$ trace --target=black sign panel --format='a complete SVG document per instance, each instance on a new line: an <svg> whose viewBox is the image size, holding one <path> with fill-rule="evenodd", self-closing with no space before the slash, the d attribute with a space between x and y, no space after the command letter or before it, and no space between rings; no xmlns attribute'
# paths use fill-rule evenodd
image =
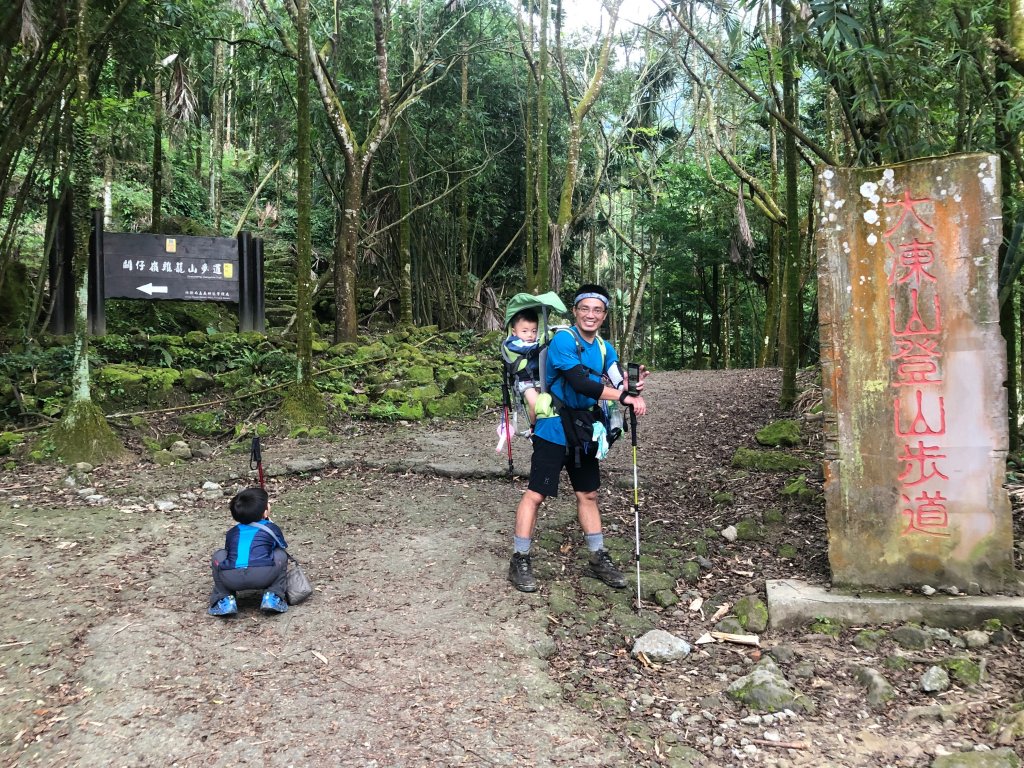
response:
<svg viewBox="0 0 1024 768"><path fill-rule="evenodd" d="M103 234L104 297L166 299L239 302L239 266L238 241L232 238L116 233Z"/></svg>

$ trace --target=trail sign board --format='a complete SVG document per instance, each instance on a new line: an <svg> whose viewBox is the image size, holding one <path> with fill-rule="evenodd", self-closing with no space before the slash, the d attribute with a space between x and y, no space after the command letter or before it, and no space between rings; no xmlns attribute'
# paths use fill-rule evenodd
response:
<svg viewBox="0 0 1024 768"><path fill-rule="evenodd" d="M237 240L230 238L115 233L105 232L103 238L104 298L168 299L239 302L239 257Z"/></svg>
<svg viewBox="0 0 1024 768"><path fill-rule="evenodd" d="M89 243L87 321L89 333L100 336L106 333L105 300L109 298L152 300L182 300L238 303L239 331L265 332L263 241L243 231L235 238L104 232L102 211L94 208ZM71 278L74 272L74 247L70 200L51 202L50 216L57 220L56 236L48 252L51 301L50 331L57 334L73 333L76 301Z"/></svg>

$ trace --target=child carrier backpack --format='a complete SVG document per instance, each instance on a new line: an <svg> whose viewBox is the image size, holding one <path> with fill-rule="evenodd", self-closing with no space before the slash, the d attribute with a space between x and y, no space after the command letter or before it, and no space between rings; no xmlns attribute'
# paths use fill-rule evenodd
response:
<svg viewBox="0 0 1024 768"><path fill-rule="evenodd" d="M501 345L503 416L497 428L499 441L495 451L501 452L503 447L508 456L510 481L513 475L512 440L513 435L530 436L532 429L523 395L518 390L516 383L535 362L539 373L536 382L541 392L546 392L547 387L544 373L548 344L556 331L567 326L555 324L564 318L568 310L555 292L540 294L521 293L514 295L506 307L504 323L506 335ZM525 353L518 353L505 344L512 335L511 324L513 317L526 308L536 311L538 318L537 347Z"/></svg>

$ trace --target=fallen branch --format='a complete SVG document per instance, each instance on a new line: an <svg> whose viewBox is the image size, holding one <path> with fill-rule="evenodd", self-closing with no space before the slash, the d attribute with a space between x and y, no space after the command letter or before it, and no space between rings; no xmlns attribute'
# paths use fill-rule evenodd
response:
<svg viewBox="0 0 1024 768"><path fill-rule="evenodd" d="M760 746L769 746L787 749L791 749L806 750L811 748L811 744L807 741L787 742L775 741L752 738L748 740L753 744Z"/></svg>
<svg viewBox="0 0 1024 768"><path fill-rule="evenodd" d="M724 632L710 631L711 637L719 641L735 643L743 645L759 647L759 636L755 634L744 635Z"/></svg>

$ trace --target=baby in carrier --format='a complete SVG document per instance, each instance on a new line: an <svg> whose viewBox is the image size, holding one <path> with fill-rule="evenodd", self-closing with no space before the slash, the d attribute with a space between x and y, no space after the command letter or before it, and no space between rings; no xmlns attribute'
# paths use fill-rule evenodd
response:
<svg viewBox="0 0 1024 768"><path fill-rule="evenodd" d="M523 309L514 315L509 324L511 335L503 344L515 358L521 358L522 362L518 364L514 374L514 382L515 392L524 400L531 426L536 420L536 403L541 388L539 365L539 356L540 344L538 340L539 319L536 311L532 309Z"/></svg>

